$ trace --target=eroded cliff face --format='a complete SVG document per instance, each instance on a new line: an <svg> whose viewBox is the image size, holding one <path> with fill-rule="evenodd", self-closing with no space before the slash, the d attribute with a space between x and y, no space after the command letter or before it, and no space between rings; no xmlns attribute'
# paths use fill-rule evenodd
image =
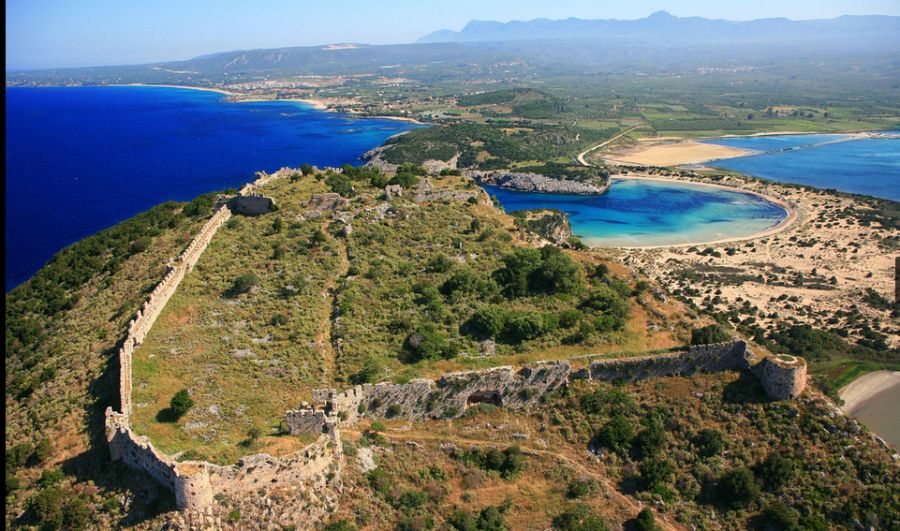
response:
<svg viewBox="0 0 900 531"><path fill-rule="evenodd" d="M608 183L601 184L597 181L581 181L553 178L534 173L511 172L505 171L470 171L465 174L483 184L487 184L511 190L541 193L555 193L589 195L602 194L608 189Z"/></svg>

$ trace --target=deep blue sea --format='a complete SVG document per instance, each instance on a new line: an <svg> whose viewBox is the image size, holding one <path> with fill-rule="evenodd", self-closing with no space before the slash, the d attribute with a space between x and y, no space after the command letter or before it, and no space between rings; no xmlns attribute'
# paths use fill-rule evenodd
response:
<svg viewBox="0 0 900 531"><path fill-rule="evenodd" d="M365 119L317 110L298 102L225 102L221 94L206 91L153 87L69 87L61 88L6 88L6 291L30 277L60 249L166 200L188 200L202 193L240 186L253 178L256 170L274 171L281 167L303 165L334 166L359 162L360 155L395 134L417 127L405 122L383 119Z"/></svg>
<svg viewBox="0 0 900 531"><path fill-rule="evenodd" d="M713 139L706 142L758 151L758 154L737 158L718 160L706 164L715 167L735 170L751 175L776 181L807 185L823 189L834 189L900 201L900 131L893 131L880 138L856 138L845 135L827 135L821 134L748 137Z"/></svg>
<svg viewBox="0 0 900 531"><path fill-rule="evenodd" d="M567 213L574 233L590 246L646 246L709 242L746 236L761 232L773 227L788 216L783 208L752 194L690 183L632 179L614 179L607 193L597 196L519 192L486 185L486 191L497 198L507 211L542 208L554 208Z"/></svg>

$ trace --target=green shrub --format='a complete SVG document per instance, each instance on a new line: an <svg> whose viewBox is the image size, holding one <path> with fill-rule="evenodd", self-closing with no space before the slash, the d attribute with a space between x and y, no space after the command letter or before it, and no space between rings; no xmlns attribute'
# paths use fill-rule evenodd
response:
<svg viewBox="0 0 900 531"><path fill-rule="evenodd" d="M766 531L798 531L802 528L799 524L799 517L798 512L781 502L776 501L765 508L760 515L758 522L760 528Z"/></svg>
<svg viewBox="0 0 900 531"><path fill-rule="evenodd" d="M507 479L512 477L524 468L524 458L518 446L511 446L502 451L495 449L484 451L479 448L473 448L458 455L458 459L463 462L485 470L498 472L502 478Z"/></svg>
<svg viewBox="0 0 900 531"><path fill-rule="evenodd" d="M607 527L605 522L600 516L596 515L590 507L580 503L572 506L562 513L554 517L552 521L553 528L562 531L607 531Z"/></svg>
<svg viewBox="0 0 900 531"><path fill-rule="evenodd" d="M323 531L355 531L358 529L346 519L342 519L337 521L330 523L323 528Z"/></svg>
<svg viewBox="0 0 900 531"><path fill-rule="evenodd" d="M753 474L750 470L744 467L739 467L724 474L717 483L716 492L720 501L724 504L731 507L743 507L753 502L759 497L760 491L759 487Z"/></svg>
<svg viewBox="0 0 900 531"><path fill-rule="evenodd" d="M567 488L566 494L568 498L581 498L590 494L597 488L597 484L595 480L591 479L581 479L570 482Z"/></svg>
<svg viewBox="0 0 900 531"><path fill-rule="evenodd" d="M697 447L698 455L703 458L707 458L721 453L724 447L724 439L722 433L714 429L706 428L697 433L693 439L693 444Z"/></svg>
<svg viewBox="0 0 900 531"><path fill-rule="evenodd" d="M729 334L718 325L709 325L702 328L692 330L691 339L691 345L699 345L721 343L729 340L730 338Z"/></svg>
<svg viewBox="0 0 900 531"><path fill-rule="evenodd" d="M631 445L634 435L634 430L629 420L621 414L617 414L608 421L597 433L594 438L594 444L618 452L626 451Z"/></svg>
<svg viewBox="0 0 900 531"><path fill-rule="evenodd" d="M446 337L438 331L436 326L432 323L425 323L418 328L415 332L407 336L403 346L404 352L403 360L409 363L413 363L423 360L450 359L456 356L458 349L456 345L448 341Z"/></svg>
<svg viewBox="0 0 900 531"><path fill-rule="evenodd" d="M258 276L252 272L250 273L246 273L239 276L234 280L232 286L227 290L225 295L228 297L235 297L248 292L254 287L259 284L260 280Z"/></svg>
<svg viewBox="0 0 900 531"><path fill-rule="evenodd" d="M639 513L635 519L633 520L631 529L635 531L655 531L660 528L656 524L652 510L648 507L644 507Z"/></svg>
<svg viewBox="0 0 900 531"><path fill-rule="evenodd" d="M787 484L793 479L796 474L796 463L790 459L777 452L772 452L758 467L758 474L764 485L770 490L775 490Z"/></svg>
<svg viewBox="0 0 900 531"><path fill-rule="evenodd" d="M346 198L353 197L356 193L351 180L345 175L333 173L329 173L325 178L325 182L326 184L332 192L337 193L341 196Z"/></svg>
<svg viewBox="0 0 900 531"><path fill-rule="evenodd" d="M30 459L36 463L41 463L47 460L51 456L53 447L49 439L46 438L41 440L35 445L33 453Z"/></svg>
<svg viewBox="0 0 900 531"><path fill-rule="evenodd" d="M518 297L533 294L576 293L580 287L580 267L568 256L554 246L546 246L539 249L524 248L518 249L502 258L504 266L494 272L494 277L507 296Z"/></svg>
<svg viewBox="0 0 900 531"><path fill-rule="evenodd" d="M481 339L491 338L495 337L503 331L507 320L507 312L501 307L492 305L480 308L471 316L464 326L467 332Z"/></svg>

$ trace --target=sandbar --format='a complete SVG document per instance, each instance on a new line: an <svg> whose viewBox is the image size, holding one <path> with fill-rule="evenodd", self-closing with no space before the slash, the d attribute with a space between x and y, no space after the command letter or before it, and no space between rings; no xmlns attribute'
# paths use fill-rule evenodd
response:
<svg viewBox="0 0 900 531"><path fill-rule="evenodd" d="M677 142L652 140L646 140L640 141L635 145L610 151L603 154L603 159L608 162L622 164L652 166L674 166L707 162L714 160L744 156L755 152L749 150L689 140Z"/></svg>

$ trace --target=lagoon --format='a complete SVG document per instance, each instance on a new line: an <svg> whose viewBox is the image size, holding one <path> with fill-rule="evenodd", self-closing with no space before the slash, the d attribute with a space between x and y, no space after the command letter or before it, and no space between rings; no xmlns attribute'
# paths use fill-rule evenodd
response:
<svg viewBox="0 0 900 531"><path fill-rule="evenodd" d="M60 87L52 88L6 88L6 291L26 280L60 249L167 200L189 200L203 193L240 186L254 178L254 173L307 163L321 167L358 163L360 154L384 142L389 136L415 128L415 124L386 119L357 118L315 109L303 103L286 101L228 103L220 93L164 87Z"/></svg>
<svg viewBox="0 0 900 531"><path fill-rule="evenodd" d="M709 162L704 165L718 168L735 170L750 175L775 181L806 185L822 189L832 189L900 201L900 131L890 131L880 135L864 136L829 134L781 135L709 139L704 142L752 150L758 153L752 155Z"/></svg>
<svg viewBox="0 0 900 531"><path fill-rule="evenodd" d="M634 247L695 244L746 237L772 229L787 218L788 213L784 208L753 194L700 184L642 179L617 178L613 180L607 192L601 195L545 194L513 191L493 186L484 186L509 211L543 208L553 208L567 213L574 233L590 246L605 247Z"/></svg>

